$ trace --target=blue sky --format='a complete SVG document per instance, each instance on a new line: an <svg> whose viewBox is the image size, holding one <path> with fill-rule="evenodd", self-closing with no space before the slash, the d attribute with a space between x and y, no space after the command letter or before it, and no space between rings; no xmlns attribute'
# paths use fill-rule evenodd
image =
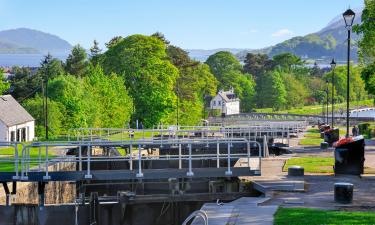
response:
<svg viewBox="0 0 375 225"><path fill-rule="evenodd" d="M79 43L86 48L90 47L94 39L98 40L102 45L116 35L126 36L134 33L150 34L160 30L173 44L184 48L209 49L226 47L235 48L260 48L275 44L294 36L303 35L320 30L336 16L340 14L350 6L355 9L363 6L363 0L59 0L0 0L0 30L22 27L32 28L57 35L74 45Z"/></svg>

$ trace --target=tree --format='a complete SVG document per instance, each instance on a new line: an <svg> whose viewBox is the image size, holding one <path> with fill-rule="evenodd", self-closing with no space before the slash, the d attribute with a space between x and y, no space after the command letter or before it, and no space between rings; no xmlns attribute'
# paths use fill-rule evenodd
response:
<svg viewBox="0 0 375 225"><path fill-rule="evenodd" d="M99 60L100 55L102 51L103 50L99 48L99 43L95 40L94 39L93 45L90 49L91 57L91 61L93 65L97 65Z"/></svg>
<svg viewBox="0 0 375 225"><path fill-rule="evenodd" d="M117 36L113 37L108 43L105 43L105 45L108 49L113 47L124 39L122 36Z"/></svg>
<svg viewBox="0 0 375 225"><path fill-rule="evenodd" d="M103 65L105 73L109 74L113 72L117 74L121 74L125 80L125 84L134 100L135 106L135 112L132 117L141 121L145 127L150 127L166 119L175 109L176 96L174 92L175 83L178 76L178 69L170 63L167 57L165 45L159 38L141 35L133 35L125 38L111 48L104 54Z"/></svg>
<svg viewBox="0 0 375 225"><path fill-rule="evenodd" d="M274 65L277 67L281 68L283 70L291 71L294 67L303 65L304 62L301 59L301 58L291 53L283 53L273 56Z"/></svg>
<svg viewBox="0 0 375 225"><path fill-rule="evenodd" d="M64 106L48 98L48 123L49 133L52 137L56 137L62 134L63 130L62 125L62 119L66 116L64 110ZM33 98L25 100L22 104L29 113L35 118L36 128L36 136L41 137L45 132L45 128L44 123L45 115L43 109L43 96L37 95Z"/></svg>
<svg viewBox="0 0 375 225"><path fill-rule="evenodd" d="M6 91L9 89L10 85L8 82L6 82L4 77L2 69L0 69L0 95L1 95Z"/></svg>
<svg viewBox="0 0 375 225"><path fill-rule="evenodd" d="M77 77L81 77L85 76L88 68L87 54L85 49L79 45L75 45L77 46L74 46L66 61L66 72Z"/></svg>
<svg viewBox="0 0 375 225"><path fill-rule="evenodd" d="M43 80L47 79L50 80L60 75L64 75L65 73L62 61L58 60L60 59L55 58L50 54L49 53L45 56L44 60L41 61L40 67L37 72L35 76L43 79Z"/></svg>
<svg viewBox="0 0 375 225"><path fill-rule="evenodd" d="M90 49L91 57L94 57L100 54L102 50L102 49L99 48L99 44L95 39L93 42L93 45Z"/></svg>
<svg viewBox="0 0 375 225"><path fill-rule="evenodd" d="M258 107L263 108L273 108L274 110L278 110L284 108L287 101L286 98L287 94L281 73L277 71L270 71L265 74L259 78L256 88L257 101Z"/></svg>
<svg viewBox="0 0 375 225"><path fill-rule="evenodd" d="M131 115L133 106L133 102L124 85L124 79L113 73L109 75L105 75L101 67L96 66L90 68L88 75L84 80L85 89L89 94L86 98L84 105L85 107L87 118L87 124L91 127L109 127L122 128L129 122Z"/></svg>
<svg viewBox="0 0 375 225"><path fill-rule="evenodd" d="M361 74L363 80L365 81L366 89L370 94L375 94L375 80L374 76L375 72L375 1L371 0L365 0L365 7L363 10L361 19L362 23L359 25L354 26L353 30L362 36L359 42L359 52L360 60L364 67Z"/></svg>
<svg viewBox="0 0 375 225"><path fill-rule="evenodd" d="M150 36L155 37L159 39L163 42L166 44L164 45L168 45L171 43L166 39L164 34L160 32L156 32Z"/></svg>
<svg viewBox="0 0 375 225"><path fill-rule="evenodd" d="M270 60L266 54L259 54L247 53L246 57L244 62L245 64L243 68L244 72L251 74L255 77L255 79L265 73L265 72L273 69L273 62L271 58Z"/></svg>
<svg viewBox="0 0 375 225"><path fill-rule="evenodd" d="M361 60L365 65L374 63L375 61L375 1L373 0L365 0L364 3L365 3L365 7L362 12L361 23L360 25L356 25L352 28L356 33L361 35L361 38L359 42L360 51L359 52L360 58Z"/></svg>
<svg viewBox="0 0 375 225"><path fill-rule="evenodd" d="M287 108L296 107L300 107L304 105L308 96L307 88L300 81L296 79L294 75L289 73L285 73L283 74L282 75L284 84L287 92L286 105Z"/></svg>
<svg viewBox="0 0 375 225"><path fill-rule="evenodd" d="M255 83L251 74L244 74L242 71L242 66L235 56L229 52L222 51L214 54L209 57L206 62L210 67L211 71L219 82L218 89L228 89L232 87L234 88L236 95L240 98L241 106L241 111L248 112L252 110L254 105L254 89Z"/></svg>
<svg viewBox="0 0 375 225"><path fill-rule="evenodd" d="M31 73L31 69L27 67L20 67L16 66L12 68L12 70L14 75L10 79L11 88L10 89L10 94L20 102L27 98L32 98L36 93L41 92L42 82L42 78L39 76L33 76Z"/></svg>

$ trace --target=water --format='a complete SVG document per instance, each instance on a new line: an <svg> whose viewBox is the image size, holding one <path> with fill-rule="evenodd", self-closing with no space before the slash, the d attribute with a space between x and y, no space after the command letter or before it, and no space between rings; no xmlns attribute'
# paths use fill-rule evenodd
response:
<svg viewBox="0 0 375 225"><path fill-rule="evenodd" d="M29 67L36 67L40 66L41 61L43 60L46 54L0 54L0 67L24 66ZM52 54L53 57L62 60L66 61L64 60L67 58L68 54L64 53L59 53L61 54Z"/></svg>

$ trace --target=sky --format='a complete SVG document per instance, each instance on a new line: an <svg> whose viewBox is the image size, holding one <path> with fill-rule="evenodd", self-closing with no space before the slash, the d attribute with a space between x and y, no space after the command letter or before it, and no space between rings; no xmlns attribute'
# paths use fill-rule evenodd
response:
<svg viewBox="0 0 375 225"><path fill-rule="evenodd" d="M0 0L0 30L11 29L23 27L35 29L56 35L66 40L73 45L80 44L86 48L90 47L95 38L102 46L114 36L127 36L133 34L142 34L149 35L157 31L162 32L172 44L187 49L241 48L258 49L272 45L295 36L304 35L320 30L325 26L335 17L345 11L348 7L355 8L363 7L363 0L58 0Z"/></svg>

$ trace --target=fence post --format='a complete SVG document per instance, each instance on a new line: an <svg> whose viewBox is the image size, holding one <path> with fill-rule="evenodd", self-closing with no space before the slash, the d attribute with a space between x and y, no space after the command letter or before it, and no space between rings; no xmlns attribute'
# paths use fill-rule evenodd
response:
<svg viewBox="0 0 375 225"><path fill-rule="evenodd" d="M130 166L129 164L130 167L131 172L133 170L133 166L132 151L132 143L131 141L129 148L129 152L130 162Z"/></svg>
<svg viewBox="0 0 375 225"><path fill-rule="evenodd" d="M217 168L221 167L220 166L220 145L219 147L220 144L218 140L217 141Z"/></svg>
<svg viewBox="0 0 375 225"><path fill-rule="evenodd" d="M182 169L182 151L181 147L182 147L180 143L179 146L179 169Z"/></svg>
<svg viewBox="0 0 375 225"><path fill-rule="evenodd" d="M46 147L46 157L45 155L46 159L45 164L46 169L46 173L44 177L43 175L43 180L48 180L52 178L49 176L48 169L49 171L48 166L48 160L49 162L48 155L48 145L44 146Z"/></svg>
<svg viewBox="0 0 375 225"><path fill-rule="evenodd" d="M91 144L88 144L87 149L88 147L87 152L87 174L85 175L85 179L91 179L92 177L91 173L90 172L91 155Z"/></svg>
<svg viewBox="0 0 375 225"><path fill-rule="evenodd" d="M137 178L141 178L143 177L142 168L142 159L141 150L141 146L142 145L138 144L138 173L136 175Z"/></svg>
<svg viewBox="0 0 375 225"><path fill-rule="evenodd" d="M228 142L228 145L227 150L228 150L227 154L227 158L228 168L226 172L225 173L226 176L228 176L232 175L231 166L230 149L231 151L231 143Z"/></svg>
<svg viewBox="0 0 375 225"><path fill-rule="evenodd" d="M189 152L189 171L187 172L187 176L194 176L194 173L192 171L192 145L190 144L188 144Z"/></svg>

